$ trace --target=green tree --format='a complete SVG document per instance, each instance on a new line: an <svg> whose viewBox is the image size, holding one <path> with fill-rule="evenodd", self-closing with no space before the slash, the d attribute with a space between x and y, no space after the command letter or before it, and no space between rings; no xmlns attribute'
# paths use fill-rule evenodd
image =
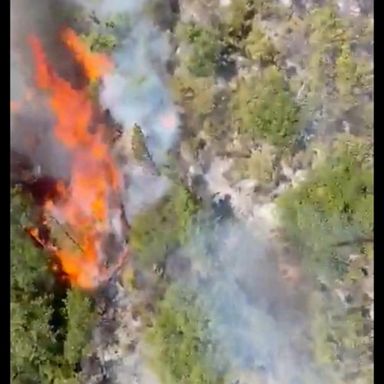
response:
<svg viewBox="0 0 384 384"><path fill-rule="evenodd" d="M52 297L41 288L47 285L53 285L48 270L46 255L31 244L22 226L31 226L31 218L28 206L28 202L23 199L18 190L12 190L11 195L11 304L11 363L12 381L16 383L37 382L49 383L49 378L46 372L46 367L55 363L55 353L59 348L55 338L55 333L50 324L52 313Z"/></svg>
<svg viewBox="0 0 384 384"><path fill-rule="evenodd" d="M212 368L211 359L215 351L214 342L209 329L209 320L195 295L178 285L174 285L169 288L164 298L159 305L153 328L148 331L148 339L155 351L153 358L154 364L165 384L218 384L223 382L222 377Z"/></svg>
<svg viewBox="0 0 384 384"><path fill-rule="evenodd" d="M145 137L141 129L138 125L135 125L133 129L132 142L132 149L135 159L139 160L140 161L146 160L146 161L150 160L151 162L151 157L145 142Z"/></svg>
<svg viewBox="0 0 384 384"><path fill-rule="evenodd" d="M185 41L189 44L190 52L186 58L186 66L192 74L198 77L205 77L213 75L216 68L220 52L220 40L218 34L212 29L208 28L204 28L195 24L192 23L188 24L183 24L178 27L177 33L180 39Z"/></svg>
<svg viewBox="0 0 384 384"><path fill-rule="evenodd" d="M91 326L89 319L93 317L93 312L89 300L85 295L70 289L65 292L63 287L59 286L49 268L49 255L35 246L27 235L25 229L33 225L33 216L29 199L17 190L11 190L11 197L11 344L11 367L12 383L17 384L37 383L46 384L78 384L77 366L84 352L84 348L87 343ZM63 303L62 298L63 294L68 296Z"/></svg>
<svg viewBox="0 0 384 384"><path fill-rule="evenodd" d="M88 344L95 321L95 314L91 300L85 293L77 289L71 289L67 294L65 302L65 314L67 321L67 328L66 337L64 345L64 357L69 364L74 368L81 359Z"/></svg>
<svg viewBox="0 0 384 384"><path fill-rule="evenodd" d="M245 51L248 57L259 62L264 65L271 64L275 62L275 57L277 56L278 52L273 43L271 39L267 36L263 32L257 25L257 23L254 23L252 30L248 36L245 41Z"/></svg>
<svg viewBox="0 0 384 384"><path fill-rule="evenodd" d="M260 140L264 139L277 146L285 146L291 143L297 132L299 119L299 108L286 86L283 77L276 67L272 66L265 69L259 76L255 76L249 79L241 79L234 95L232 105L233 117L239 128L239 132L254 140Z"/></svg>
<svg viewBox="0 0 384 384"><path fill-rule="evenodd" d="M371 145L361 140L343 134L333 145L328 158L314 169L303 183L283 194L278 201L283 226L289 238L301 249L304 261L310 262L313 273L320 265L331 277L335 273L341 274L345 273L346 263L342 248L338 248L338 243L359 238L371 237L373 232L373 193L372 150Z"/></svg>
<svg viewBox="0 0 384 384"><path fill-rule="evenodd" d="M197 210L197 205L193 198L186 189L179 185L175 185L170 192L157 206L142 214L133 219L130 235L130 243L134 250L138 252L138 256L144 264L162 262L169 251L184 243L185 243L193 217Z"/></svg>

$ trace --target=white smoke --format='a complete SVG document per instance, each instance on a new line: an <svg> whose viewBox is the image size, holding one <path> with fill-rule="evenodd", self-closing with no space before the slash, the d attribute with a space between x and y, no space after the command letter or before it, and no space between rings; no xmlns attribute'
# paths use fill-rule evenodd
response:
<svg viewBox="0 0 384 384"><path fill-rule="evenodd" d="M178 136L178 122L177 113L164 82L159 72L163 71L170 52L169 46L166 37L147 20L139 19L132 27L127 38L122 42L120 48L112 55L116 67L113 73L105 76L101 87L100 98L102 105L110 110L115 120L127 130L132 129L135 123L139 125L146 137L148 149L156 163L160 164L164 162L168 151L176 141Z"/></svg>
<svg viewBox="0 0 384 384"><path fill-rule="evenodd" d="M308 341L305 337L307 331L306 314L304 310L296 308L293 303L294 299L289 293L282 282L270 253L272 246L264 234L258 235L251 231L243 224L231 220L209 228L203 224L199 231L192 237L188 246L178 252L178 255L191 261L191 271L184 275L174 273L171 278L196 292L207 310L211 321L210 328L219 344L220 356L212 356L219 371L226 370L230 377L240 372L239 377L234 377L234 383L247 384L251 382L249 378L264 378L261 382L281 384L296 384L309 382L314 384L327 382L326 372L318 372L311 357ZM171 271L177 256L170 261L166 269ZM242 375L248 378L245 382L238 378Z"/></svg>
<svg viewBox="0 0 384 384"><path fill-rule="evenodd" d="M127 217L128 223L138 214L144 210L156 201L163 197L169 188L170 184L169 180L164 177L149 173L147 169L138 165L129 164L122 170L124 174L129 175L129 186L123 193L123 201L128 203L124 205L126 218Z"/></svg>
<svg viewBox="0 0 384 384"><path fill-rule="evenodd" d="M124 36L120 36L121 42L111 55L114 65L114 71L104 76L100 88L100 103L104 108L109 110L114 120L122 126L126 135L137 124L141 129L145 137L146 145L152 159L157 166L164 164L167 160L167 153L177 141L179 132L178 126L179 122L177 112L169 94L165 80L166 64L171 52L167 36L156 27L145 11L146 1L130 1L106 0L104 1L79 1L83 6L102 20L123 15L129 25ZM165 177L153 175L143 177L143 169L131 163L122 168L123 176L128 182L124 194L124 203L127 219L131 220L134 215L159 200L167 191L169 184Z"/></svg>
<svg viewBox="0 0 384 384"><path fill-rule="evenodd" d="M166 79L166 63L170 56L171 51L167 35L155 26L145 8L149 1L123 0L113 0L87 1L77 0L76 2L103 20L123 15L128 25L126 36L122 36L118 46L111 55L115 67L113 72L104 76L100 89L100 100L102 105L111 112L114 119L123 126L124 130L131 130L136 123L140 126L147 139L147 146L156 164L163 164L167 158L167 153L177 141L179 131L178 127L179 123L178 115L167 88Z"/></svg>

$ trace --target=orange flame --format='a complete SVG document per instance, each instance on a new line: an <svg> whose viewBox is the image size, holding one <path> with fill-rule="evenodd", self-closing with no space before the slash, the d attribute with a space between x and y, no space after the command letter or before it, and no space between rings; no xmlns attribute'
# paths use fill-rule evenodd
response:
<svg viewBox="0 0 384 384"><path fill-rule="evenodd" d="M30 237L38 244L42 247L45 247L45 243L44 242L40 237L38 229L34 227L29 227L31 228L27 228L26 230Z"/></svg>
<svg viewBox="0 0 384 384"><path fill-rule="evenodd" d="M89 49L78 37L73 30L69 29L65 29L62 33L62 37L64 42L67 46L73 53L76 59L83 67L87 77L91 82L98 79L104 74L112 69L112 64L108 58L104 55L100 54L92 53Z"/></svg>
<svg viewBox="0 0 384 384"><path fill-rule="evenodd" d="M72 283L86 289L93 288L110 275L110 271L106 271L102 265L100 248L103 235L108 230L109 202L112 194L118 192L120 185L120 179L117 167L109 152L107 145L103 139L104 130L102 126L97 126L94 133L89 132L93 117L93 106L85 90L74 89L70 83L58 76L49 64L41 43L36 36L31 36L29 40L36 67L36 85L42 90L46 91L50 108L56 118L54 133L57 140L72 153L72 167L69 185L59 184L60 196L59 200L54 202L50 200L45 203L45 212L54 217L60 222L65 222L76 234L76 239L82 251L76 253L63 249L56 249L55 253L60 261L63 270L68 276ZM67 46L74 54L78 62L82 65L89 80L96 80L112 66L104 56L92 54L81 42L72 30L65 30L62 35Z"/></svg>

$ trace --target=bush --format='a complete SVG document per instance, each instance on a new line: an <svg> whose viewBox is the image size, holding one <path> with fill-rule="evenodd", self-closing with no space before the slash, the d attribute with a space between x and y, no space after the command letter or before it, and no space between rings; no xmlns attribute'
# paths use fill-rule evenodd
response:
<svg viewBox="0 0 384 384"><path fill-rule="evenodd" d="M278 52L270 38L258 27L256 23L254 23L252 30L245 41L245 51L248 57L252 59L260 62L261 64L266 65L274 63L276 55L278 54Z"/></svg>
<svg viewBox="0 0 384 384"><path fill-rule="evenodd" d="M271 182L273 178L274 166L274 160L275 154L272 148L266 145L263 145L260 150L254 151L248 161L248 169L247 176L253 179L255 179L262 183L266 183Z"/></svg>
<svg viewBox="0 0 384 384"><path fill-rule="evenodd" d="M183 104L189 110L194 113L205 114L209 112L212 108L214 94L213 91L214 83L212 79L197 78L193 76L186 70L180 67L171 80L171 89L176 101Z"/></svg>
<svg viewBox="0 0 384 384"><path fill-rule="evenodd" d="M315 98L319 94L324 93L325 85L333 82L335 70L336 58L341 54L341 46L348 41L348 35L346 27L333 8L328 6L315 9L307 18L310 45L311 49L308 66L309 74L309 85Z"/></svg>
<svg viewBox="0 0 384 384"><path fill-rule="evenodd" d="M284 79L276 67L268 67L259 76L255 76L249 79L241 79L233 98L232 107L233 117L238 125L240 133L246 135L252 140L258 140L265 139L273 145L282 146L287 146L292 142L298 130L299 109L285 85Z"/></svg>
<svg viewBox="0 0 384 384"><path fill-rule="evenodd" d="M373 378L373 361L372 357L373 347L370 337L367 331L367 324L361 310L358 306L346 311L340 304L335 297L325 297L319 293L311 294L309 304L312 315L311 322L311 332L313 337L314 357L315 361L319 366L328 368L329 372L334 374L341 378L343 382L366 383L372 382Z"/></svg>
<svg viewBox="0 0 384 384"><path fill-rule="evenodd" d="M335 67L335 81L339 96L347 108L349 108L357 103L356 95L372 90L372 82L370 78L372 74L369 63L360 59L359 61L353 54L349 44L345 43L341 45L339 55L336 60Z"/></svg>
<svg viewBox="0 0 384 384"><path fill-rule="evenodd" d="M24 228L33 224L29 201L16 190L11 192L11 365L12 383L18 384L33 383L40 383L44 384L59 383L74 384L78 382L77 375L77 368L84 351L84 347L87 343L91 324L88 320L93 314L89 300L84 295L71 290L67 291L56 283L53 275L50 271L48 265L49 258L47 254L34 246L26 234ZM67 298L62 302L66 294Z"/></svg>
<svg viewBox="0 0 384 384"><path fill-rule="evenodd" d="M198 77L207 77L213 75L215 71L219 57L220 49L220 42L219 37L213 29L204 28L191 23L190 24L180 25L178 29L177 33L182 41L184 40L189 44L191 51L186 58L186 66L192 74Z"/></svg>
<svg viewBox="0 0 384 384"><path fill-rule="evenodd" d="M194 295L181 287L176 285L169 288L163 300L159 305L153 328L148 333L148 339L155 351L153 358L155 367L164 383L206 384L216 384L224 382L219 374L215 372L210 363L210 359L214 351L213 340L209 333L209 320L206 316L202 307Z"/></svg>
<svg viewBox="0 0 384 384"><path fill-rule="evenodd" d="M88 344L95 321L95 314L92 303L85 293L76 289L72 289L67 294L65 302L65 316L67 320L67 328L66 337L64 345L64 357L69 364L73 367L80 361Z"/></svg>
<svg viewBox="0 0 384 384"><path fill-rule="evenodd" d="M180 245L185 243L192 219L197 210L197 206L189 192L179 185L176 185L171 191L157 206L133 219L130 235L130 242L132 247L138 254L139 260L146 265L162 262L166 256L168 252Z"/></svg>
<svg viewBox="0 0 384 384"><path fill-rule="evenodd" d="M83 38L89 47L91 51L98 52L110 53L117 45L117 37L112 34L105 34L93 32L87 35L84 35Z"/></svg>
<svg viewBox="0 0 384 384"><path fill-rule="evenodd" d="M301 249L304 260L310 263L310 267L315 271L317 267L322 267L328 276L343 275L346 267L346 260L342 248L338 248L337 244L346 241L352 241L357 238L371 237L373 229L373 197L372 148L361 140L343 136L336 141L331 149L331 154L326 161L319 165L314 169L305 182L281 196L278 201L281 214L282 224L291 240Z"/></svg>

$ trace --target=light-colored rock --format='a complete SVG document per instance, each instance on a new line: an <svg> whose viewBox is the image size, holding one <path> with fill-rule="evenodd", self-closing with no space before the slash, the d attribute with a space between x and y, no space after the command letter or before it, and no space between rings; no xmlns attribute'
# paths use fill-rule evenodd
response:
<svg viewBox="0 0 384 384"><path fill-rule="evenodd" d="M233 0L220 0L220 6L225 7L229 7L231 5L232 1Z"/></svg>

